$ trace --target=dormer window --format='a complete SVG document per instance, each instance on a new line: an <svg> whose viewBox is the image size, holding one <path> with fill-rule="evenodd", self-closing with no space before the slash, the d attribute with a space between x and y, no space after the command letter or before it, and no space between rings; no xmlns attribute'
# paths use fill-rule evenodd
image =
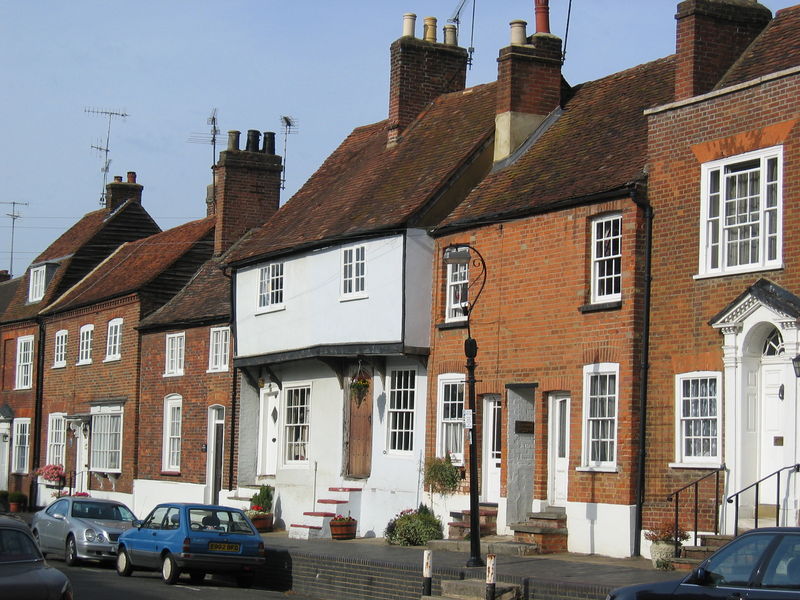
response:
<svg viewBox="0 0 800 600"><path fill-rule="evenodd" d="M44 296L46 276L46 266L44 265L30 269L28 302L36 302L41 300Z"/></svg>

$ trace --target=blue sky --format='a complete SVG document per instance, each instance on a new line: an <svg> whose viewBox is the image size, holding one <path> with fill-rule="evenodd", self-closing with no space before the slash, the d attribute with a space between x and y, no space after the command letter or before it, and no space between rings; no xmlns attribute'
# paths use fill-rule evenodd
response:
<svg viewBox="0 0 800 600"><path fill-rule="evenodd" d="M416 12L419 37L424 16L437 16L440 34L460 0L341 0L337 2L258 0L139 0L130 3L117 0L0 0L0 117L5 141L0 147L0 269L10 268L11 201L29 203L17 208L13 270L17 276L44 248L82 215L98 208L102 184L102 156L90 146L105 144L106 118L84 112L88 107L124 111L130 116L112 121L109 179L135 170L144 189L143 204L163 229L205 216L205 191L212 162L212 147L188 142L193 134L208 132L207 117L216 107L222 134L217 151L225 146L227 129L278 131L278 151L282 153L281 114L295 117L299 130L288 139L285 202L354 127L384 119L388 113L388 46L401 35L403 13ZM572 84L588 81L674 52L676 0L573 0L563 75ZM468 86L495 80L497 51L509 43L509 20L525 19L534 32L533 0L476 0L474 31L474 62L467 81ZM551 0L551 31L564 39L568 0ZM472 6L469 0L462 18L459 45L469 46ZM798 0L762 0L773 12Z"/></svg>

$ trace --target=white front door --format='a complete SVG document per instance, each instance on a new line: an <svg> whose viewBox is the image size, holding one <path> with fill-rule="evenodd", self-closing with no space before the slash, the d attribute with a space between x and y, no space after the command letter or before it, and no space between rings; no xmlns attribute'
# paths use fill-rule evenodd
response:
<svg viewBox="0 0 800 600"><path fill-rule="evenodd" d="M208 408L207 439L207 454L206 501L215 504L220 503L219 494L222 488L224 445L225 407L218 405L214 405Z"/></svg>
<svg viewBox="0 0 800 600"><path fill-rule="evenodd" d="M784 381L791 381L786 375L786 366L764 356L761 369L759 446L758 465L758 479L765 477L790 464L785 454L786 446L792 442L786 435L787 420L793 416L787 409L786 400L780 397L786 394L785 389L781 389ZM771 478L759 486L759 505L775 504L777 491L775 478Z"/></svg>
<svg viewBox="0 0 800 600"><path fill-rule="evenodd" d="M257 475L276 475L280 448L278 441L279 433L279 417L280 413L279 400L279 390L273 383L261 389L260 398L260 412L258 446L259 445L257 471Z"/></svg>
<svg viewBox="0 0 800 600"><path fill-rule="evenodd" d="M8 489L9 458L10 454L10 424L6 422L4 423L0 423L0 489L4 490Z"/></svg>
<svg viewBox="0 0 800 600"><path fill-rule="evenodd" d="M502 453L502 437L503 423L500 397L496 395L489 395L484 397L484 414L483 433L484 442L483 465L484 477L483 502L498 502L500 498Z"/></svg>
<svg viewBox="0 0 800 600"><path fill-rule="evenodd" d="M548 478L549 482L549 496L548 500L550 505L562 507L566 506L567 499L569 464L569 413L570 397L565 394L554 394L550 396L549 417L549 446L548 450L549 460Z"/></svg>
<svg viewBox="0 0 800 600"><path fill-rule="evenodd" d="M84 492L88 490L89 464L89 431L88 426L82 426L80 423L74 433L76 440L76 467L75 492Z"/></svg>

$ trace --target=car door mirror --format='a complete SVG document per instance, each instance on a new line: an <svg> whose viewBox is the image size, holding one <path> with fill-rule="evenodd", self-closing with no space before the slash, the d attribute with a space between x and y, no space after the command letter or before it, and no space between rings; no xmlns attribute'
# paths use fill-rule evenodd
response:
<svg viewBox="0 0 800 600"><path fill-rule="evenodd" d="M132 526L138 529L141 529L143 525L143 521L136 519L132 521Z"/></svg>
<svg viewBox="0 0 800 600"><path fill-rule="evenodd" d="M53 516L53 518L60 520L64 520L66 516L60 513L55 513L51 516Z"/></svg>
<svg viewBox="0 0 800 600"><path fill-rule="evenodd" d="M690 582L699 585L707 585L711 579L708 571L704 567L700 566L693 570L690 578Z"/></svg>

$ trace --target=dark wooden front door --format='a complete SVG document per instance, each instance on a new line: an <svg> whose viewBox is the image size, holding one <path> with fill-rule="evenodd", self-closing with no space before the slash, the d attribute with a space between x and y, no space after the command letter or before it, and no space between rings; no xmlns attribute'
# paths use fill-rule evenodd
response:
<svg viewBox="0 0 800 600"><path fill-rule="evenodd" d="M347 476L368 478L371 471L372 427L372 383L363 398L359 399L355 394L349 394L349 412L348 427L346 444L347 448Z"/></svg>

